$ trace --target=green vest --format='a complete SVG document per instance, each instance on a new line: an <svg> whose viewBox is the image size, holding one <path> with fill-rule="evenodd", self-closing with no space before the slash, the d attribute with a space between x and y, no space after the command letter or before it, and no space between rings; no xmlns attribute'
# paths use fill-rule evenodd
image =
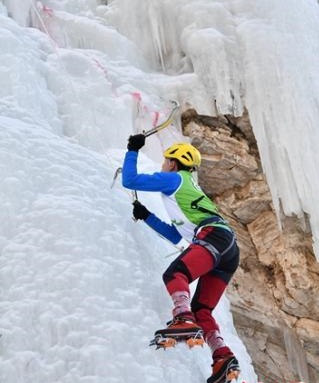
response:
<svg viewBox="0 0 319 383"><path fill-rule="evenodd" d="M202 221L207 218L215 214L218 214L218 209L216 204L208 197L206 195L199 186L194 179L191 172L187 171L180 171L179 173L182 177L182 182L180 186L175 193L175 196L177 204L189 221L197 225Z"/></svg>
<svg viewBox="0 0 319 383"><path fill-rule="evenodd" d="M172 222L185 240L191 241L193 237L195 228L204 220L215 215L219 215L217 206L201 189L192 176L191 172L183 170L178 172L181 177L181 183L175 192L169 196L163 195L163 201L165 205ZM210 225L217 226L225 228L227 225L220 223L210 223L206 225Z"/></svg>

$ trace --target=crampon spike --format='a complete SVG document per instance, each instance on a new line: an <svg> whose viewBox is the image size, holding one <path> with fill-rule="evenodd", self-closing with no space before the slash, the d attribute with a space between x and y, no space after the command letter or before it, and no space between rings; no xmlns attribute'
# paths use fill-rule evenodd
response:
<svg viewBox="0 0 319 383"><path fill-rule="evenodd" d="M174 347L176 346L177 342L175 339L171 338L166 338L157 342L157 348L165 348L163 349Z"/></svg>
<svg viewBox="0 0 319 383"><path fill-rule="evenodd" d="M227 374L226 379L227 379L227 383L231 383L234 379L236 382L238 378L240 373L240 370L230 369Z"/></svg>
<svg viewBox="0 0 319 383"><path fill-rule="evenodd" d="M187 344L189 348L193 348L195 346L202 346L203 348L204 343L205 343L203 338L190 338L186 340L186 344Z"/></svg>

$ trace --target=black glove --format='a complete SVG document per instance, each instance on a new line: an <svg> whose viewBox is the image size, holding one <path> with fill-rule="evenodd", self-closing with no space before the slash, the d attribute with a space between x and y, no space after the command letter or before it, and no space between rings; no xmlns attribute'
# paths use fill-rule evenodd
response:
<svg viewBox="0 0 319 383"><path fill-rule="evenodd" d="M140 219L143 220L147 219L148 217L151 213L148 209L137 200L133 202L133 215L136 220Z"/></svg>
<svg viewBox="0 0 319 383"><path fill-rule="evenodd" d="M128 142L127 149L131 151L136 151L136 152L144 146L145 142L145 135L143 134L138 134L129 137Z"/></svg>

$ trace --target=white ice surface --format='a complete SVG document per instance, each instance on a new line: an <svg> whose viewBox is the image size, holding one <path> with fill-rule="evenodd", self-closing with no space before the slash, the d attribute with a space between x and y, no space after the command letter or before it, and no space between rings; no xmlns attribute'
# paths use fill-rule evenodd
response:
<svg viewBox="0 0 319 383"><path fill-rule="evenodd" d="M141 223L131 221L131 195L117 184L111 191L110 186L115 169L121 165L128 135L149 128L167 116L171 98L194 105L200 113L215 113L217 107L220 112L240 114L245 104L248 108L277 210L280 202L286 214L309 215L315 242L319 232L317 195L318 185L316 171L318 132L318 4L314 1L292 1L289 7L283 1L152 1L116 0L105 2L92 0L27 2L4 0L0 5L0 167L2 206L0 228L0 332L0 380L7 383L96 382L204 382L210 372L210 356L207 348L189 351L182 346L170 352L156 352L147 346L150 335L170 317L171 305L160 276L172 259L164 257L175 250ZM250 358L234 330L227 300L222 300L216 312L225 338L239 357L243 371L240 380L255 383L256 377L250 365ZM152 172L160 167L162 149L174 141L182 139L177 125L149 139L140 157L140 169ZM161 217L167 218L159 197L143 193L140 198Z"/></svg>

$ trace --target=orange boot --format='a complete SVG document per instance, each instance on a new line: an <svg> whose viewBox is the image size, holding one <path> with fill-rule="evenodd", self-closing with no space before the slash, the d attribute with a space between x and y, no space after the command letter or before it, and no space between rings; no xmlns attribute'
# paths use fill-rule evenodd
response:
<svg viewBox="0 0 319 383"><path fill-rule="evenodd" d="M168 326L164 329L157 330L154 335L160 335L164 337L175 336L185 336L189 335L202 334L202 328L197 324L193 315L190 311L186 313L182 313L177 316L171 321L167 323Z"/></svg>
<svg viewBox="0 0 319 383"><path fill-rule="evenodd" d="M218 359L212 364L213 369L211 377L207 378L207 383L230 383L233 379L237 379L240 373L240 369L238 361L234 356L229 356L229 355Z"/></svg>

